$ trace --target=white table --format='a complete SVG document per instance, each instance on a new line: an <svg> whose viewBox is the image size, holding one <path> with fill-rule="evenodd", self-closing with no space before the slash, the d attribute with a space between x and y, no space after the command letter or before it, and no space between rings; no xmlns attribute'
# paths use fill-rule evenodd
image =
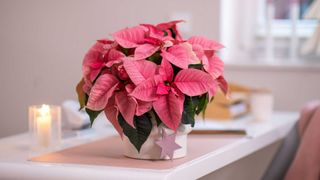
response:
<svg viewBox="0 0 320 180"><path fill-rule="evenodd" d="M50 164L27 161L30 157L28 145L28 134L26 133L0 139L0 179L137 179L141 180L146 179L196 179L204 176L222 168L238 160L266 147L271 144L280 140L286 135L298 118L298 114L294 112L276 112L269 121L261 123L253 123L250 117L243 118L236 121L236 123L245 124L249 133L248 137L242 138L235 142L217 150L172 169L166 170L153 170L126 168L85 165L69 164ZM64 140L62 149L81 144L94 140L100 139L115 134L114 130L109 127L99 128L96 124L95 129L82 132L78 137L72 137Z"/></svg>

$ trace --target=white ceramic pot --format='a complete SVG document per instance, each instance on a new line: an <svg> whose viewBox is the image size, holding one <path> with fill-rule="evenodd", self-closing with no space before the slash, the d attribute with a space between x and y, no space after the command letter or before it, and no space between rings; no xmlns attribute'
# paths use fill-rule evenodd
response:
<svg viewBox="0 0 320 180"><path fill-rule="evenodd" d="M164 158L161 158L161 148L155 143L156 141L162 139L161 130L162 128L169 135L174 133L174 131L170 129L167 128L161 124L158 128L156 125L154 125L150 134L147 140L146 141L142 146L139 153L132 143L129 140L125 135L123 139L124 147L124 155L131 158L142 159L158 160L163 159L169 159L168 155ZM191 131L192 130L191 125L187 125L181 124L178 129L176 133L176 137L175 141L179 146L180 144L181 148L176 150L173 155L173 159L185 157L187 153L187 136Z"/></svg>

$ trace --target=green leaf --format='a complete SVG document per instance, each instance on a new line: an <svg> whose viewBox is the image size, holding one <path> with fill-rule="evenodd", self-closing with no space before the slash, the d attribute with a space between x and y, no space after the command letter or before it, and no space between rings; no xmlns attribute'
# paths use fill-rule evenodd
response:
<svg viewBox="0 0 320 180"><path fill-rule="evenodd" d="M202 116L203 120L205 117L205 113L207 108L208 102L209 101L207 97L206 99L206 102L203 108L202 112Z"/></svg>
<svg viewBox="0 0 320 180"><path fill-rule="evenodd" d="M198 107L200 100L200 96L193 96L192 98L191 96L193 104L195 107L196 109Z"/></svg>
<svg viewBox="0 0 320 180"><path fill-rule="evenodd" d="M191 97L187 96L186 97L184 103L184 112L183 110L181 122L184 124L191 124L192 127L194 127L195 119L194 120L195 114L195 112L196 108Z"/></svg>
<svg viewBox="0 0 320 180"><path fill-rule="evenodd" d="M190 68L197 69L201 70L203 68L203 64L190 64L188 67Z"/></svg>
<svg viewBox="0 0 320 180"><path fill-rule="evenodd" d="M155 117L155 119L158 127L162 122L161 119L159 117L156 112L155 112L153 108L151 109L153 110L149 111L150 119L151 117Z"/></svg>
<svg viewBox="0 0 320 180"><path fill-rule="evenodd" d="M173 38L176 39L176 34L177 34L174 30L173 28L169 28L169 29L171 33Z"/></svg>
<svg viewBox="0 0 320 180"><path fill-rule="evenodd" d="M83 77L80 82L77 84L76 89L77 94L78 98L78 101L80 105L79 111L80 110L85 106L87 100L87 96L85 92L83 90L83 86L85 83Z"/></svg>
<svg viewBox="0 0 320 180"><path fill-rule="evenodd" d="M174 75L177 75L182 69L172 64L173 72L174 70Z"/></svg>
<svg viewBox="0 0 320 180"><path fill-rule="evenodd" d="M126 55L127 56L131 55L130 54L131 49L129 48L125 48L121 47L120 50L120 51Z"/></svg>
<svg viewBox="0 0 320 180"><path fill-rule="evenodd" d="M138 151L139 153L142 146L149 136L152 129L152 123L150 119L147 114L145 114L141 116L135 116L134 119L134 124L136 128L131 127L124 119L121 114L119 114L118 119L119 123L122 128L124 133L135 147Z"/></svg>
<svg viewBox="0 0 320 180"><path fill-rule="evenodd" d="M164 33L164 37L167 36L168 36L168 32L167 31L163 31Z"/></svg>
<svg viewBox="0 0 320 180"><path fill-rule="evenodd" d="M162 57L159 52L157 52L155 53L148 58L148 60L149 60L157 64L158 65L162 64L161 63Z"/></svg>
<svg viewBox="0 0 320 180"><path fill-rule="evenodd" d="M94 121L97 117L102 111L94 111L87 108L85 109L90 118L90 119L91 127Z"/></svg>
<svg viewBox="0 0 320 180"><path fill-rule="evenodd" d="M204 94L206 95L202 95L199 100L199 103L196 110L196 114L199 115L200 113L201 112L202 112L202 116L204 117L206 108L207 108L207 105L209 101L208 98L208 94Z"/></svg>

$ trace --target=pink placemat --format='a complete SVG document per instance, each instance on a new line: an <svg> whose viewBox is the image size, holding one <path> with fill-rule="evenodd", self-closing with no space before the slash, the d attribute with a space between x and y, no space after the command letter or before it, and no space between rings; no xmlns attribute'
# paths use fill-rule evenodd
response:
<svg viewBox="0 0 320 180"><path fill-rule="evenodd" d="M235 142L244 137L244 135L188 135L188 153L186 157L178 159L172 160L160 160L156 161L146 160L141 160L128 158L123 155L123 145L121 141L120 137L116 136L107 138L78 146L47 154L32 158L31 161L38 162L66 164L96 165L107 166L112 166L130 168L135 168L152 169L159 170L170 169L178 166L184 163L192 160L223 147L231 143Z"/></svg>

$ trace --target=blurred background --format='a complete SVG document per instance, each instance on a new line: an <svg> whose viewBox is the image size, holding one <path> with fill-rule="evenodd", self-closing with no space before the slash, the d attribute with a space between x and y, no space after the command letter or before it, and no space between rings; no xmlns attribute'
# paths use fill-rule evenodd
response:
<svg viewBox="0 0 320 180"><path fill-rule="evenodd" d="M0 115L0 137L27 131L28 127L28 106L35 104L55 104L60 105L65 99L76 99L75 87L81 76L81 67L83 56L94 41L103 37L109 37L112 32L141 23L157 23L177 19L183 19L187 22L180 25L180 29L186 38L192 35L202 35L219 41L227 47L220 53L226 65L225 76L229 81L254 88L266 88L272 91L275 100L274 109L280 111L298 111L303 103L312 99L320 98L320 37L319 29L320 8L314 13L307 14L314 0L221 0L164 0L160 1L150 0L58 0L54 1L44 0L0 0L0 80L1 84L0 97L1 102Z"/></svg>

